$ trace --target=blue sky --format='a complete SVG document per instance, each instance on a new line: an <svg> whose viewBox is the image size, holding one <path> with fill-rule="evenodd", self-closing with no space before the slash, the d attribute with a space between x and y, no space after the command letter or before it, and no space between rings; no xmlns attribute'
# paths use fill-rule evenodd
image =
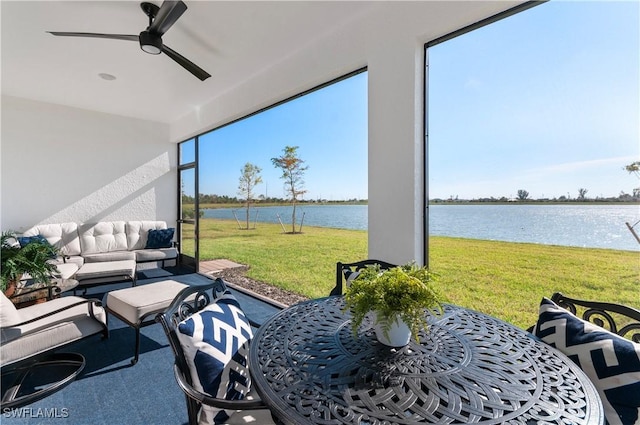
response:
<svg viewBox="0 0 640 425"><path fill-rule="evenodd" d="M621 191L629 193L640 184L637 178L622 170L623 166L640 159L640 2L552 1L429 49L429 198L515 197L519 189L527 190L533 198L576 197L579 188L588 189L587 197L618 196ZM256 190L257 194L285 197L280 173L269 160L281 154L285 145L299 146L299 155L309 167L305 175L306 199L338 199L367 198L367 77L364 73L201 137L201 192L236 196L240 170L247 161L261 167L263 183Z"/></svg>
<svg viewBox="0 0 640 425"><path fill-rule="evenodd" d="M245 163L249 162L260 167L263 183L256 188L255 194L284 198L282 172L273 166L271 159L282 155L285 146L299 146L298 155L308 167L304 179L307 193L303 199L367 199L367 73L362 73L353 77L215 131L202 137L200 145L201 169L207 168L200 180L200 192L237 196L238 181Z"/></svg>
<svg viewBox="0 0 640 425"><path fill-rule="evenodd" d="M638 2L552 1L432 48L429 52L429 108L430 197L515 197L519 189L527 190L533 198L569 196L576 197L579 188L587 188L587 197L618 196L622 190L630 194L640 183L635 177L622 170L623 166L640 159L639 63L640 15Z"/></svg>

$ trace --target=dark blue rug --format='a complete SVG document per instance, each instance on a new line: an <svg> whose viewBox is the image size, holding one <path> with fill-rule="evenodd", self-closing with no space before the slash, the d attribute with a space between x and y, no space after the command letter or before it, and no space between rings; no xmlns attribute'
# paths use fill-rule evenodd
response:
<svg viewBox="0 0 640 425"><path fill-rule="evenodd" d="M33 424L114 425L137 425L186 424L188 421L184 396L175 381L172 370L173 356L162 328L159 324L143 327L141 331L140 358L136 365L130 366L134 354L135 330L111 315L109 321L110 337L105 341L98 335L65 347L61 352L74 352L82 354L86 360L86 365L80 376L65 388L35 403L10 412L1 412L0 421L3 425ZM206 276L194 274L172 274L180 271L155 270L155 275L145 272L145 276L139 276L138 284L142 285L169 278L188 284L206 284L209 280ZM236 296L246 312L257 322L262 322L278 311L278 308L235 291ZM101 299L106 290L120 289L129 285L122 284L91 288L86 296Z"/></svg>

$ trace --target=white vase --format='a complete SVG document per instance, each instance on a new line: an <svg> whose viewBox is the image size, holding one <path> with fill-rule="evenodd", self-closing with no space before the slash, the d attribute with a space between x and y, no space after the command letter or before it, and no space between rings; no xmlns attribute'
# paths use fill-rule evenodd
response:
<svg viewBox="0 0 640 425"><path fill-rule="evenodd" d="M383 329L382 325L379 323L374 326L374 331L379 342L388 346L395 347L401 347L406 345L409 343L411 336L411 331L408 325L397 316L396 317L389 330L388 335L388 339Z"/></svg>

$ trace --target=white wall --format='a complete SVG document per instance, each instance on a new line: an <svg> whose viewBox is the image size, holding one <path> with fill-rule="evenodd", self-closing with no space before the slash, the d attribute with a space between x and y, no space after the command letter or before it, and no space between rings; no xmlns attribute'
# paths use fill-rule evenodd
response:
<svg viewBox="0 0 640 425"><path fill-rule="evenodd" d="M169 142L169 125L4 96L2 100L1 157L1 230L22 231L36 224L67 222L93 222L107 220L166 220L170 225L176 222L176 144Z"/></svg>

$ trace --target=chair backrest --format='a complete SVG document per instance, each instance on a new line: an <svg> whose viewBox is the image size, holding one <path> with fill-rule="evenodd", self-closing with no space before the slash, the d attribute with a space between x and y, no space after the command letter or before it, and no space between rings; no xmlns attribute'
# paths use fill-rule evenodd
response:
<svg viewBox="0 0 640 425"><path fill-rule="evenodd" d="M156 321L161 323L169 341L172 350L175 357L176 364L182 372L186 379L190 382L190 374L183 350L177 335L179 323L194 314L200 311L213 302L223 294L227 288L222 279L218 278L211 283L206 285L189 286L180 291L166 310L156 316Z"/></svg>
<svg viewBox="0 0 640 425"><path fill-rule="evenodd" d="M368 266L372 266L379 265L381 270L386 270L398 266L384 261L372 259L367 259L356 262L348 263L337 262L336 267L336 284L330 293L330 295L343 295L343 281L347 283L348 287L348 280L346 274L348 272L358 271Z"/></svg>
<svg viewBox="0 0 640 425"><path fill-rule="evenodd" d="M229 293L223 280L219 278L209 284L188 287L179 292L165 312L156 315L156 321L161 323L168 338L175 357L174 374L179 386L185 394L190 425L195 425L201 421L209 423L229 417L235 411L261 409L267 408L260 399L249 399L245 398L251 385L248 363L248 342L252 335L250 328L253 324L243 313L234 297ZM206 321L212 319L224 323L226 338L233 339L237 343L217 345L213 351L221 353L221 357L210 351L206 345L211 343L208 336ZM225 372L219 367L230 368ZM201 316L197 320L193 320L195 315ZM181 323L185 324L184 329L179 328ZM209 332L215 333L210 327Z"/></svg>
<svg viewBox="0 0 640 425"><path fill-rule="evenodd" d="M561 293L557 292L552 295L552 301L574 314L591 323L595 324L621 336L631 338L632 341L640 343L640 310L635 308L623 305L611 303L580 300L568 297Z"/></svg>

